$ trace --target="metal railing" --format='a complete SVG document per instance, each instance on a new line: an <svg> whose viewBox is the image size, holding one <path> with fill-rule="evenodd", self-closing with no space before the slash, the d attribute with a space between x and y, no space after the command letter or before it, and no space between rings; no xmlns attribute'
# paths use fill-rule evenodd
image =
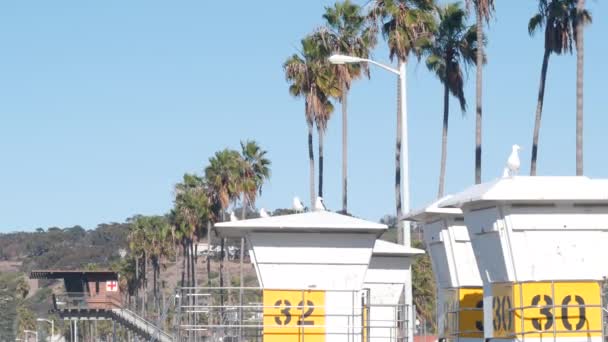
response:
<svg viewBox="0 0 608 342"><path fill-rule="evenodd" d="M408 318L409 307L405 305L379 305L370 303L369 290L354 291L350 290L265 290L255 287L185 287L178 290L176 306L176 318L177 326L176 341L241 341L245 342L262 341L264 335L297 335L302 340L311 335L342 336L353 342L383 341L390 342L406 342L409 323ZM239 291L243 291L244 302L239 303ZM328 307L326 299L331 296L330 303L340 303Z"/></svg>
<svg viewBox="0 0 608 342"><path fill-rule="evenodd" d="M122 308L122 302L119 294L105 294L91 295L87 293L66 292L52 295L53 305L56 310L91 309L105 309Z"/></svg>

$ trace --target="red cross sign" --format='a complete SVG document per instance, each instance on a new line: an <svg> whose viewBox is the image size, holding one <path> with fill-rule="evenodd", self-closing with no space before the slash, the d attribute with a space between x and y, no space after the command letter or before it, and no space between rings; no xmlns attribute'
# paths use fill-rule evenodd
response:
<svg viewBox="0 0 608 342"><path fill-rule="evenodd" d="M106 284L106 291L109 292L117 292L118 290L117 281L107 281Z"/></svg>

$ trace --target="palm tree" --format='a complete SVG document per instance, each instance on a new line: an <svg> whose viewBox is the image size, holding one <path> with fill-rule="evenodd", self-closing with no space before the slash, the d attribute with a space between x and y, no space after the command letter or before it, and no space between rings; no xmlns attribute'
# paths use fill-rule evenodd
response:
<svg viewBox="0 0 608 342"><path fill-rule="evenodd" d="M589 14L585 9L585 0L578 0L576 5L575 26L575 37L577 53L577 70L576 93L577 99L576 104L577 108L576 113L576 176L583 176L583 102L584 50L584 26L592 21Z"/></svg>
<svg viewBox="0 0 608 342"><path fill-rule="evenodd" d="M239 198L241 186L239 181L242 168L242 159L238 151L227 149L215 153L213 157L209 159L209 164L205 169L205 179L212 197L218 205L217 210L216 217L224 216L227 208ZM220 268L219 272L220 282L220 287L223 287L224 283L223 267L224 255L225 238L222 238L220 242L221 253L220 256ZM223 306L224 296L222 291L220 294L220 306Z"/></svg>
<svg viewBox="0 0 608 342"><path fill-rule="evenodd" d="M388 43L390 60L397 59L400 70L406 68L410 54L420 58L422 51L421 47L432 38L432 33L435 29L435 19L433 14L434 6L433 0L377 0L371 9L369 16L375 29L375 32L380 24L383 36ZM396 214L400 223L402 218L401 187L401 162L402 122L401 111L403 104L398 100L395 169L395 186ZM398 243L404 243L403 229L398 229ZM401 82L398 80L398 93L401 93Z"/></svg>
<svg viewBox="0 0 608 342"><path fill-rule="evenodd" d="M444 193L447 152L447 144L449 113L449 97L450 93L458 99L463 115L466 109L466 101L463 88L464 84L463 67L476 64L477 43L476 26L467 26L466 21L467 17L465 12L458 3L453 3L438 9L439 24L434 41L427 47L428 55L426 62L428 69L435 73L444 86L444 106L440 170L438 192L438 198L442 197Z"/></svg>
<svg viewBox="0 0 608 342"><path fill-rule="evenodd" d="M262 187L265 181L270 178L271 170L270 172L271 161L266 157L267 151L263 150L255 140L249 140L245 142L241 141L241 157L244 163L243 168L243 179L248 182L246 187L243 188L243 192L244 206L248 205L254 208L257 195L262 193Z"/></svg>
<svg viewBox="0 0 608 342"><path fill-rule="evenodd" d="M181 286L196 286L195 257L193 245L196 238L200 236L203 228L210 218L210 213L209 202L203 179L194 174L184 174L183 181L175 186L175 193L174 208L172 215L174 223L173 238L177 241L181 241L183 254L182 265ZM188 305L197 304L196 296L187 296ZM187 319L191 320L192 316L188 315ZM185 298L184 293L182 293L182 298ZM207 236L209 239L209 233L207 230Z"/></svg>
<svg viewBox="0 0 608 342"><path fill-rule="evenodd" d="M549 59L552 53L559 55L572 52L572 44L574 40L575 33L576 13L576 0L540 0L539 3L538 13L533 16L529 22L528 28L530 35L544 27L544 50L537 104L531 156L530 175L532 176L536 175L539 137L543 104L544 103L545 85ZM590 14L584 10L584 17L591 21Z"/></svg>
<svg viewBox="0 0 608 342"><path fill-rule="evenodd" d="M333 108L329 99L329 95L325 92L328 85L329 67L327 60L327 52L321 54L319 40L319 36L309 35L301 41L302 49L299 54L295 54L288 58L283 65L286 79L290 85L289 90L290 94L295 97L303 97L305 100L305 117L308 128L309 169L310 185L311 207L315 204L315 174L313 144L313 129L315 122L320 132L325 129L326 123ZM320 184L322 179L322 165L320 165L319 170ZM319 148L322 153L322 137L320 134L320 144ZM318 186L321 193L322 191L322 183ZM319 156L321 164L323 156Z"/></svg>
<svg viewBox="0 0 608 342"><path fill-rule="evenodd" d="M269 179L271 173L270 168L271 162L266 156L267 152L260 147L256 141L249 140L245 142L241 141L241 151L242 165L243 169L241 175L242 207L243 205L242 218L245 219L246 209L247 206L255 207L255 203L258 194L261 195L264 182ZM241 288L239 290L239 315L240 323L242 326L243 312L242 308L243 302L243 281L244 277L243 272L244 246L244 238L241 238L240 245L240 272L239 283ZM239 336L242 337L242 329L239 327Z"/></svg>
<svg viewBox="0 0 608 342"><path fill-rule="evenodd" d="M145 235L141 225L136 224L140 218L138 215L131 224L130 227L130 231L128 237L129 248L135 259L135 281L136 285L135 290L135 309L141 309L141 315L144 316L145 304L142 303L146 300L142 300L140 303L139 291L143 285L140 269L141 260L144 258L145 250ZM143 273L145 274L145 269Z"/></svg>
<svg viewBox="0 0 608 342"><path fill-rule="evenodd" d="M326 27L320 32L323 36L323 42L329 45L326 50L336 53L368 58L371 50L376 43L375 37L361 12L361 7L348 0L342 2L336 2L333 7L326 7L323 16L326 22ZM342 212L347 213L347 142L347 97L352 81L365 74L369 77L369 70L366 64L351 64L333 65L332 69L338 85L340 95L338 99L341 103L342 115Z"/></svg>
<svg viewBox="0 0 608 342"><path fill-rule="evenodd" d="M483 61L486 59L483 48L481 44L477 50L476 63L477 68L476 75L476 111L475 166L475 183L477 184L481 183L481 169L482 147L482 83ZM494 11L494 0L466 0L468 5L473 4L475 8L477 32L477 42L486 42L483 33L483 26L484 20L488 23Z"/></svg>

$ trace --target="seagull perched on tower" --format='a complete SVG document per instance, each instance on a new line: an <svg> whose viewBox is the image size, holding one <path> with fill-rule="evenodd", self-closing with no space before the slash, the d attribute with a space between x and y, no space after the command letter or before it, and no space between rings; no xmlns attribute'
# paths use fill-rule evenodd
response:
<svg viewBox="0 0 608 342"><path fill-rule="evenodd" d="M297 196L293 198L292 207L293 210L299 213L304 212L305 207L304 206L300 199Z"/></svg>
<svg viewBox="0 0 608 342"><path fill-rule="evenodd" d="M230 212L230 220L231 222L238 221L238 218L236 216L234 212Z"/></svg>
<svg viewBox="0 0 608 342"><path fill-rule="evenodd" d="M519 150L521 149L519 145L516 144L512 146L512 151L507 161L507 167L505 171L507 171L508 176L513 176L517 175L518 172L521 164L520 161L519 154Z"/></svg>
<svg viewBox="0 0 608 342"><path fill-rule="evenodd" d="M318 196L316 199L315 204L315 211L326 211L327 209L324 203L324 201L322 197Z"/></svg>
<svg viewBox="0 0 608 342"><path fill-rule="evenodd" d="M262 208L259 210L259 214L260 218L265 218L270 217L270 216L264 208Z"/></svg>

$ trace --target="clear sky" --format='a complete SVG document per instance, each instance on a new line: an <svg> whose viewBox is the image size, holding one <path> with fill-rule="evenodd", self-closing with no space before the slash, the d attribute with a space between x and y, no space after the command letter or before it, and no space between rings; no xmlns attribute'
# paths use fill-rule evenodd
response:
<svg viewBox="0 0 608 342"><path fill-rule="evenodd" d="M238 148L240 139L255 138L268 151L273 163L271 179L257 205L269 209L290 206L294 194L308 201L308 162L303 100L290 98L282 69L282 62L298 48L300 38L322 23L321 14L332 1L170 1L149 0L67 1L10 1L0 3L0 232L79 224L90 229L103 222L121 221L134 214L164 214L172 205L173 187L185 172L201 172L212 153L226 147ZM488 64L484 71L483 180L499 177L513 143L522 145L522 174L528 172L534 114L543 49L542 34L530 39L526 23L536 9L536 0L497 1L496 19L489 28ZM349 209L357 216L373 220L394 211L394 154L396 103L396 78L390 73L372 68L372 79L355 82L349 97ZM437 192L442 108L442 86L421 64L412 59L408 74L412 206L421 206L433 200ZM575 171L575 56L562 56L550 60L539 154L539 175L573 175ZM585 32L585 175L607 178L605 132L608 122L604 100L608 70L605 66L608 7L603 1L587 1L596 21ZM474 135L475 71L470 69L466 91L470 111L463 117L452 101L447 172L447 192L456 192L474 183ZM340 210L341 145L340 110L338 105L329 126L325 151L325 200L330 209ZM376 60L388 62L387 48L381 43L373 54Z"/></svg>

